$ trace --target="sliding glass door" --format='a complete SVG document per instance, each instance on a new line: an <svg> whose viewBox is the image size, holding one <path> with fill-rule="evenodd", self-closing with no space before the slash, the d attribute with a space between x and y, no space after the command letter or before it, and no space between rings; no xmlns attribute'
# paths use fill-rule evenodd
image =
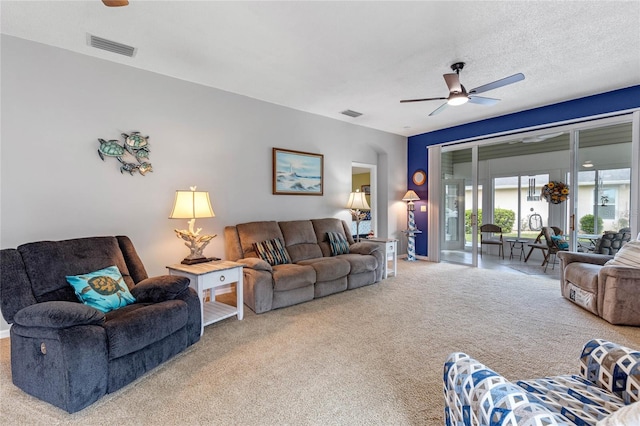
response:
<svg viewBox="0 0 640 426"><path fill-rule="evenodd" d="M593 251L594 245L603 232L615 232L626 231L635 237L640 227L638 215L640 200L639 178L640 156L640 112L631 116L615 117L584 123L579 123L489 139L440 147L440 191L439 218L431 226L437 223L440 260L477 266L479 245L478 229L481 224L492 223L500 225L505 239L532 241L538 237L543 226L559 228L570 241L572 250ZM543 187L550 188L556 185L566 189L562 196L548 200L542 194ZM482 262L504 263L493 251ZM505 253L510 253L511 246L505 242ZM535 264L540 254L534 251Z"/></svg>
<svg viewBox="0 0 640 426"><path fill-rule="evenodd" d="M632 123L618 124L576 131L577 151L577 190L573 190L575 205L574 227L577 241L576 249L583 251L592 251L598 238L605 232L617 232L628 229L630 225L632 183L631 179L632 155Z"/></svg>
<svg viewBox="0 0 640 426"><path fill-rule="evenodd" d="M477 232L477 202L478 198L477 171L477 162L473 160L477 155L477 147L441 152L442 194L442 199L440 215L440 259L446 261L477 266L478 237Z"/></svg>

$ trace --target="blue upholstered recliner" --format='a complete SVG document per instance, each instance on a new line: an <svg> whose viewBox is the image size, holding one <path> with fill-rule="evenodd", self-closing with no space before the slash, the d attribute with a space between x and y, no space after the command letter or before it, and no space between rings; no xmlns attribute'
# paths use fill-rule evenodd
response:
<svg viewBox="0 0 640 426"><path fill-rule="evenodd" d="M121 388L199 340L201 326L200 301L187 278L167 275L149 278L129 238L120 236L83 238L61 241L43 241L21 245L16 249L1 250L0 300L3 317L10 325L12 382L27 393L72 413L84 408L106 394ZM80 302L73 287L68 283L66 277L86 274L115 265L123 281L120 288L125 292L124 284L136 301L105 313L89 305Z"/></svg>

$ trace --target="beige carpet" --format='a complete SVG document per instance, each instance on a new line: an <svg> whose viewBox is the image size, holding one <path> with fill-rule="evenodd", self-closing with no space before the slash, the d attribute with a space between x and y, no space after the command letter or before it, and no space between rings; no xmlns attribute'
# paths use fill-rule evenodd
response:
<svg viewBox="0 0 640 426"><path fill-rule="evenodd" d="M589 338L600 337L640 349L640 328L612 326L560 297L558 280L545 277L476 269L454 265L399 261L399 276L371 286L260 315L248 311L243 321L231 319L205 328L205 334L199 343L120 391L105 397L73 416L27 395L11 385L8 338L0 343L0 420L1 424L164 425L442 425L443 406L441 378L443 360L452 351L465 351L511 379L577 372L580 348Z"/></svg>

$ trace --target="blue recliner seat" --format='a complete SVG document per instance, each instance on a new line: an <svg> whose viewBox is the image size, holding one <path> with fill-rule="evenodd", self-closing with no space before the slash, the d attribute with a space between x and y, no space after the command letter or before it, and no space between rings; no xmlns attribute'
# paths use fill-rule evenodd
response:
<svg viewBox="0 0 640 426"><path fill-rule="evenodd" d="M29 394L72 413L85 408L106 394L116 391L198 341L201 327L200 301L195 291L189 287L189 278L168 275L149 278L128 236L83 238L61 241L42 241L22 245L15 249L1 250L0 300L3 317L10 324L12 380L14 384ZM135 302L105 313L80 301L66 277L89 273L116 265Z"/></svg>

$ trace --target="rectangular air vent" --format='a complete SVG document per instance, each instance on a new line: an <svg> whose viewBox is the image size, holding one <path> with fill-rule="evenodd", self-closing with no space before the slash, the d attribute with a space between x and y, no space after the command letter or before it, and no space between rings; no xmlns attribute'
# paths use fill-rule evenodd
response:
<svg viewBox="0 0 640 426"><path fill-rule="evenodd" d="M352 110L347 109L347 110L342 111L341 114L356 118L362 115L363 114Z"/></svg>
<svg viewBox="0 0 640 426"><path fill-rule="evenodd" d="M137 49L131 46L130 46L110 40L102 38L89 34L87 34L87 39L88 45L92 46L92 47L108 51L114 53L126 56L131 57L135 56Z"/></svg>

